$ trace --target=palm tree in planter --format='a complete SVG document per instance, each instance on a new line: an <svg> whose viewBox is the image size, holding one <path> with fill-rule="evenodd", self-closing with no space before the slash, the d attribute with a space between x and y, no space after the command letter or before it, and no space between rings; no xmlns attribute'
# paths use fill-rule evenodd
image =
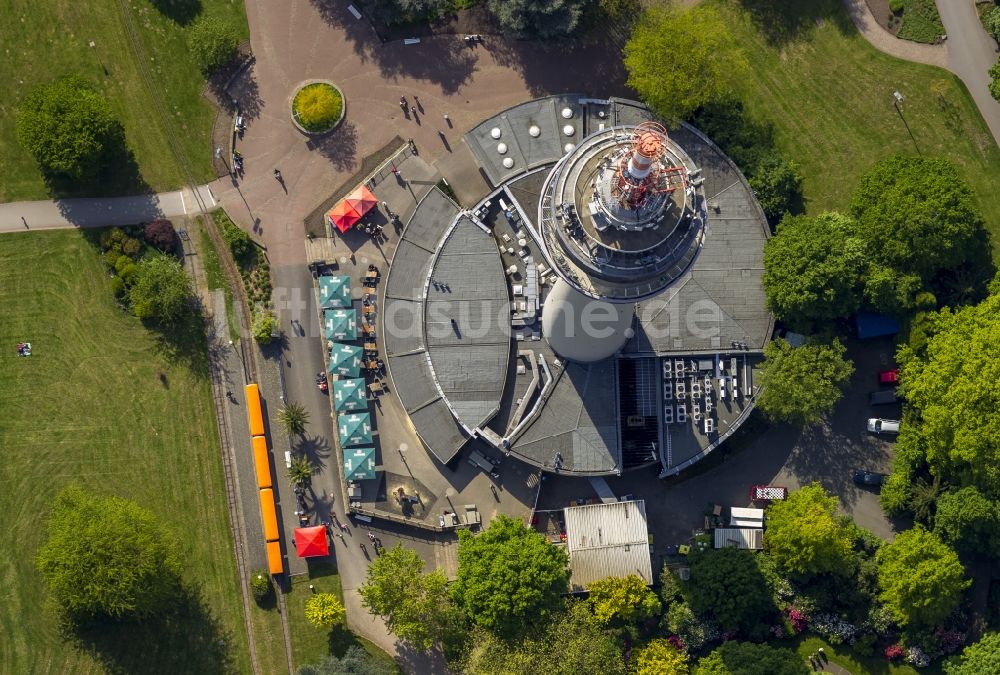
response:
<svg viewBox="0 0 1000 675"><path fill-rule="evenodd" d="M279 420L285 428L289 434L304 434L305 426L309 419L309 413L301 403L291 402L285 405L280 409L278 414Z"/></svg>
<svg viewBox="0 0 1000 675"><path fill-rule="evenodd" d="M288 476L290 481L296 486L305 488L309 486L311 482L311 478L316 468L307 457L293 457L288 470Z"/></svg>

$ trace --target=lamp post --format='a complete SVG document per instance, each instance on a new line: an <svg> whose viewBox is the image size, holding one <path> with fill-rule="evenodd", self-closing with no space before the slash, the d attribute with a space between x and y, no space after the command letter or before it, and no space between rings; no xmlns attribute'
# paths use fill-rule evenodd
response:
<svg viewBox="0 0 1000 675"><path fill-rule="evenodd" d="M215 148L215 158L221 160L226 168L228 173L231 175L232 171L228 164L225 160L223 154L223 150L221 146Z"/></svg>
<svg viewBox="0 0 1000 675"><path fill-rule="evenodd" d="M242 349L242 341L240 345L238 351L236 352L240 361L243 372L244 378L244 382L246 382L248 378L248 375L245 362L243 358ZM234 349L234 340L229 340L229 345L231 349Z"/></svg>

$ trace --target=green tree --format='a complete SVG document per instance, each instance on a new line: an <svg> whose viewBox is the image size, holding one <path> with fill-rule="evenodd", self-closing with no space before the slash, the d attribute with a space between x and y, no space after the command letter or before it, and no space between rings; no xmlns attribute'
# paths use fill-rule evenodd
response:
<svg viewBox="0 0 1000 675"><path fill-rule="evenodd" d="M961 553L1000 556L1000 503L986 498L976 487L968 486L963 488L946 492L937 501L934 522L934 532L945 542Z"/></svg>
<svg viewBox="0 0 1000 675"><path fill-rule="evenodd" d="M114 116L110 104L96 89L83 79L73 76L35 87L18 106L16 116L16 130L19 143L32 155L44 171L79 180L93 177L99 170L108 151L122 142L121 126Z"/></svg>
<svg viewBox="0 0 1000 675"><path fill-rule="evenodd" d="M188 30L188 46L204 72L207 73L225 64L235 57L238 51L241 38L240 32L234 24L219 17L203 15L194 22Z"/></svg>
<svg viewBox="0 0 1000 675"><path fill-rule="evenodd" d="M863 294L865 302L877 311L891 315L903 315L913 308L915 303L915 297L923 287L923 283L920 277L914 274L902 274L890 267L873 262L868 269L868 273L864 281L864 289Z"/></svg>
<svg viewBox="0 0 1000 675"><path fill-rule="evenodd" d="M802 195L802 178L795 164L776 153L772 152L763 158L747 179L769 222L773 225L782 219L787 214L800 211Z"/></svg>
<svg viewBox="0 0 1000 675"><path fill-rule="evenodd" d="M943 669L946 675L984 675L988 673L1000 673L1000 633L995 632L986 634L976 643L966 646L961 655L952 658L944 662Z"/></svg>
<svg viewBox="0 0 1000 675"><path fill-rule="evenodd" d="M1000 409L1000 390L995 386L1000 379L1000 295L994 294L976 306L962 308L957 311L941 310L932 321L935 333L928 339L923 357L904 345L896 355L901 365L901 390L912 409L912 422L901 426L893 472L898 465L903 471L926 460L932 474L955 486L975 485L987 498L1000 498L1000 447L995 440L1000 437L1000 417L992 412ZM905 451L901 457L897 450L901 445Z"/></svg>
<svg viewBox="0 0 1000 675"><path fill-rule="evenodd" d="M879 161L861 178L853 196L851 208L858 224L858 235L875 261L903 275L913 274L928 282L941 270L957 268L967 261L976 257L982 247L988 246L983 233L983 220L975 206L972 192L953 164L946 160L933 158L893 156Z"/></svg>
<svg viewBox="0 0 1000 675"><path fill-rule="evenodd" d="M994 6L986 11L982 17L983 24L986 29L995 39L1000 40L1000 6Z"/></svg>
<svg viewBox="0 0 1000 675"><path fill-rule="evenodd" d="M770 309L779 319L794 328L809 332L818 324L848 316L858 310L867 262L863 245L853 234L855 224L851 218L837 213L824 213L818 216L786 217L778 226L776 234L765 244L763 282Z"/></svg>
<svg viewBox="0 0 1000 675"><path fill-rule="evenodd" d="M819 483L813 483L791 493L786 500L775 502L767 508L767 527L765 531L765 542L768 552L779 566L788 573L806 576L827 573L850 575L853 569L852 546L849 534L836 515L838 501L836 497L828 495Z"/></svg>
<svg viewBox="0 0 1000 675"><path fill-rule="evenodd" d="M965 579L965 571L955 552L932 533L918 525L901 533L893 541L882 546L876 555L879 566L878 576L879 598L899 625L903 627L924 628L936 625L951 613L960 603L963 592L971 582Z"/></svg>
<svg viewBox="0 0 1000 675"><path fill-rule="evenodd" d="M921 478L915 481L911 487L908 505L916 520L925 524L930 524L933 519L934 510L937 500L941 493L941 478L937 476L930 481Z"/></svg>
<svg viewBox="0 0 1000 675"><path fill-rule="evenodd" d="M496 17L504 31L519 38L540 39L550 39L569 35L577 26L586 0L488 0L487 4L490 10Z"/></svg>
<svg viewBox="0 0 1000 675"><path fill-rule="evenodd" d="M69 486L57 494L47 520L47 536L37 555L36 564L53 598L69 619L82 622L103 617L117 619L139 619L168 610L179 597L181 564L175 540L151 512L126 499L92 494L76 486Z"/></svg>
<svg viewBox="0 0 1000 675"><path fill-rule="evenodd" d="M635 675L686 675L689 671L686 655L681 652L666 639L659 638L652 640L643 647L637 650L635 656Z"/></svg>
<svg viewBox="0 0 1000 675"><path fill-rule="evenodd" d="M474 629L468 642L470 646L460 665L460 672L466 675L537 675L542 672L548 675L625 675L626 669L620 646L614 638L605 632L585 602L571 601L566 608L551 615L551 619L542 632L527 635L523 640L507 641L481 628Z"/></svg>
<svg viewBox="0 0 1000 675"><path fill-rule="evenodd" d="M1000 58L989 70L988 73L990 77L990 81L988 88L993 98L1000 101Z"/></svg>
<svg viewBox="0 0 1000 675"><path fill-rule="evenodd" d="M696 675L807 675L811 672L800 655L790 649L778 648L765 644L746 642L727 641L707 655L699 660L696 671Z"/></svg>
<svg viewBox="0 0 1000 675"><path fill-rule="evenodd" d="M727 548L693 552L690 557L690 580L688 584L689 600L693 610L700 616L713 616L723 630L735 629L749 631L776 611L766 580L757 566L754 552L746 550Z"/></svg>
<svg viewBox="0 0 1000 675"><path fill-rule="evenodd" d="M155 255L144 259L138 263L134 283L129 289L129 297L133 312L139 318L155 320L167 326L178 323L189 314L194 296L189 276L176 258L164 255Z"/></svg>
<svg viewBox="0 0 1000 675"><path fill-rule="evenodd" d="M701 106L724 97L730 92L731 86L748 68L746 60L724 21L714 8L705 6L694 9L683 9L673 5L653 5L642 15L625 47L624 63L628 73L628 83L655 114L669 122L685 119Z"/></svg>
<svg viewBox="0 0 1000 675"><path fill-rule="evenodd" d="M295 485L301 487L305 487L311 484L311 479L316 469L315 465L306 457L302 456L294 456L291 460L288 470L288 476L290 481Z"/></svg>
<svg viewBox="0 0 1000 675"><path fill-rule="evenodd" d="M289 434L303 434L305 430L305 426L309 420L309 413L301 403L295 402L290 402L281 407L278 413L278 418L281 423Z"/></svg>
<svg viewBox="0 0 1000 675"><path fill-rule="evenodd" d="M253 313L253 324L252 326L253 336L256 342L265 345L270 343L272 339L272 335L277 324L277 319L275 315L271 310L263 309L256 309Z"/></svg>
<svg viewBox="0 0 1000 675"><path fill-rule="evenodd" d="M431 19L436 17L452 8L450 0L373 0L364 4L366 8L376 20L382 21L389 26L406 23L414 23Z"/></svg>
<svg viewBox="0 0 1000 675"><path fill-rule="evenodd" d="M684 602L672 602L665 615L665 619L661 624L682 640L687 650L692 651L700 650L704 645L707 638L705 628L705 624L701 622L688 604Z"/></svg>
<svg viewBox="0 0 1000 675"><path fill-rule="evenodd" d="M567 554L561 549L549 544L542 535L528 528L519 520L501 515L492 521L487 529L476 537L467 530L459 530L457 579L453 587L455 599L473 622L505 638L517 637L533 627L545 624L549 616L562 605L562 594L568 590L569 575Z"/></svg>
<svg viewBox="0 0 1000 675"><path fill-rule="evenodd" d="M346 610L336 595L329 593L315 593L307 600L304 611L307 621L312 625L318 628L332 627L343 622L346 616Z"/></svg>
<svg viewBox="0 0 1000 675"><path fill-rule="evenodd" d="M395 668L391 669L381 662L374 659L360 646L354 645L349 647L341 657L330 655L326 656L320 663L313 665L303 665L296 671L296 675L393 675L398 672Z"/></svg>
<svg viewBox="0 0 1000 675"><path fill-rule="evenodd" d="M363 606L385 620L387 626L396 636L417 648L426 650L438 643L448 646L454 641L461 623L460 614L450 600L446 577L438 570L423 574L424 563L414 550L404 548L398 544L375 559L369 567L366 581L359 590Z"/></svg>
<svg viewBox="0 0 1000 675"><path fill-rule="evenodd" d="M660 603L655 593L650 590L644 579L635 574L624 577L610 577L591 583L588 588L590 603L598 620L604 624L630 624L639 623L649 619L660 611Z"/></svg>
<svg viewBox="0 0 1000 675"><path fill-rule="evenodd" d="M765 347L765 357L758 380L762 390L758 397L758 407L771 419L806 425L815 424L832 411L842 394L842 388L849 379L854 369L853 364L844 358L845 348L836 338L830 344L810 343L794 348L785 339L775 339Z"/></svg>

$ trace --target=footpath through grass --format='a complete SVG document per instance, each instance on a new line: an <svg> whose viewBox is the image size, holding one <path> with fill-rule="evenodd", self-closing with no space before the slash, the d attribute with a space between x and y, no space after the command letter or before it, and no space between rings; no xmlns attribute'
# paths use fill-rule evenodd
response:
<svg viewBox="0 0 1000 675"><path fill-rule="evenodd" d="M777 149L798 164L804 177L805 206L811 214L827 210L846 210L858 179L878 159L896 153L944 157L954 163L973 190L994 240L1000 233L1000 152L963 84L949 72L934 67L898 60L874 49L854 27L840 0L712 0L722 13L749 60L750 73L738 89L753 117L774 124ZM903 93L902 117L893 105L893 91Z"/></svg>
<svg viewBox="0 0 1000 675"><path fill-rule="evenodd" d="M0 238L0 388L0 446L4 451L0 469L0 504L7 543L0 552L0 674L128 672L157 673L203 672L206 649L226 651L236 672L249 672L248 650L226 504L218 438L207 373L204 334L199 320L180 333L168 350L139 321L116 307L99 255L79 231L68 231L6 234ZM137 629L110 631L94 640L90 651L78 649L59 632L55 615L45 608L45 591L33 562L43 534L42 524L52 496L70 481L99 492L127 497L152 510L176 533L185 563L185 578L196 587L202 607L162 633L142 634ZM14 346L21 341L32 342L33 356L18 357Z"/></svg>
<svg viewBox="0 0 1000 675"><path fill-rule="evenodd" d="M166 135L159 129L159 110L149 99L134 54L127 39L118 3L111 0L50 0L41 3L28 0L10 0L0 3L0 20L5 38L0 60L0 190L0 202L49 198L44 181L33 158L18 145L15 129L15 115L18 104L35 85L75 73L95 85L106 96L124 126L127 141L136 158L142 178L154 192L178 188L185 180L171 153ZM243 3L226 0L178 0L158 2L163 6L172 8L174 19L155 9L149 0L128 1L155 80L177 129L177 138L194 172L196 181L205 182L214 178L209 142L216 111L201 94L206 84L187 46L186 35L193 9L200 7L201 14L223 17L248 34ZM116 185L106 185L109 194L114 193Z"/></svg>

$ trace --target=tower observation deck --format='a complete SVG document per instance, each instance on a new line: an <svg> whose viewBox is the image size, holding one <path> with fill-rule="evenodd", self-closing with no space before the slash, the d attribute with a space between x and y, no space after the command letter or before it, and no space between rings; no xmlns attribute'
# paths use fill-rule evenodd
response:
<svg viewBox="0 0 1000 675"><path fill-rule="evenodd" d="M611 335L604 331L592 359L605 358L627 341L632 312L608 305L632 304L660 293L681 277L694 261L703 242L707 212L698 169L684 150L668 136L665 127L653 121L632 126L614 127L589 136L555 165L543 185L538 221L543 248L562 284L567 284L543 310L543 329L554 350L574 360L591 360L580 356L579 338L588 334L578 315L585 310L609 316Z"/></svg>

